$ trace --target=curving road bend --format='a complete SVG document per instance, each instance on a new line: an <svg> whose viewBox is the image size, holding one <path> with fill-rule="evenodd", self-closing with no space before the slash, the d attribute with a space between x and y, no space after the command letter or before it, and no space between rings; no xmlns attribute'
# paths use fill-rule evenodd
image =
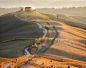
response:
<svg viewBox="0 0 86 68"><path fill-rule="evenodd" d="M44 28L43 28L41 24L37 23L40 27L40 28L44 30L45 32L42 38L37 41L37 43L40 43L43 37L44 38L45 38L47 34L47 30Z"/></svg>
<svg viewBox="0 0 86 68"><path fill-rule="evenodd" d="M20 60L16 62L20 62L25 59L31 55L29 51L28 50L29 47L25 48L24 50L26 54L27 55Z"/></svg>
<svg viewBox="0 0 86 68"><path fill-rule="evenodd" d="M18 61L16 62L19 62L25 59L31 55L29 51L28 50L29 47L25 48L24 51L25 51L27 55L25 57ZM14 63L10 63L8 64L7 64L0 68L6 68Z"/></svg>
<svg viewBox="0 0 86 68"><path fill-rule="evenodd" d="M45 38L47 34L47 30L40 25L42 24L37 23L40 27L41 28L42 28L45 32L42 38Z"/></svg>

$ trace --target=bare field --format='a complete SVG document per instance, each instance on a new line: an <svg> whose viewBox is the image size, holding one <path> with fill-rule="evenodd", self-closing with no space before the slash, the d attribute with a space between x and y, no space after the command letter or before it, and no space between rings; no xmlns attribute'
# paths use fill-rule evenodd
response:
<svg viewBox="0 0 86 68"><path fill-rule="evenodd" d="M52 22L50 21L44 21L40 23L44 25L51 26L49 27L51 30L51 34L47 40L45 42L45 47L42 48L42 50L41 48L37 54L39 55L40 54L42 55L40 56L46 58L46 60L49 59L49 61L41 61L42 62L38 61L39 62L41 63L44 62L45 64L44 68L45 67L49 65L47 64L51 65L53 65L49 63L51 60L52 59L54 63L55 59L57 62L54 64L53 64L56 68L57 66L56 64L58 61L59 65L60 66L67 67L65 65L65 63L64 64L63 62L64 66L62 64L60 65L60 61L65 62L70 63L71 66L73 64L73 66L75 65L79 65L75 67L77 68L80 64L78 63L82 63L81 66L81 68L84 64L85 66L86 58L86 53L85 55L86 49L86 30L76 27L68 26L70 25L65 25L59 22L53 22L54 20ZM57 37L56 38L57 31L58 33ZM73 62L71 65L71 61L73 61ZM37 65L40 67L41 67L41 65ZM42 60L42 58L40 58L40 60ZM52 27L54 26L55 28ZM75 63L77 64L74 64Z"/></svg>
<svg viewBox="0 0 86 68"><path fill-rule="evenodd" d="M52 44L51 47L44 53L49 54L51 54L51 57L53 55L65 57L61 59L65 59L64 60L66 59L64 58L69 58L82 61L86 61L85 57L86 59L85 55L86 57L85 50L86 52L85 46L86 48L86 42L85 44L86 40L85 33L79 29L78 30L73 28L73 27L68 26L68 27L64 25L63 26L59 26L55 24L55 27L57 31L59 31L58 37L54 39L56 40L53 42L53 46ZM83 43L79 42L79 39L82 39ZM51 25L50 29L52 27L53 28ZM54 27L54 22L53 25ZM77 41L77 45L76 43Z"/></svg>
<svg viewBox="0 0 86 68"><path fill-rule="evenodd" d="M83 34L86 35L84 34L85 30L83 29L79 29L81 28L77 29L79 28L74 29L75 27L68 26L66 25L62 25L60 23L56 22L52 23L54 22L47 21L47 24L46 21L42 22L40 22L41 24L50 26L51 34L48 39L46 39L45 43L44 41L45 46L46 47L44 47L38 51L34 58L32 58L32 61L24 61L23 64L16 65L14 68L18 68L31 67L38 67L40 68L45 67L45 68L49 67L47 68L51 67L52 64L54 68L68 68L69 65L71 68L80 68L78 67L85 68L86 66L85 67L86 60L86 53L85 55L86 48L86 44L84 43L79 42L79 38L80 39L85 42L86 42L86 39L82 38L80 38L84 36L80 35ZM66 32L67 29L68 31L69 32L76 34L74 35L71 34ZM69 31L68 29L69 29L71 30ZM73 31L71 31L72 30L73 28ZM58 25L59 23L60 25ZM57 33L58 31L58 35ZM82 36L80 37L78 36ZM76 36L76 40L75 38ZM51 61L52 59L52 63Z"/></svg>
<svg viewBox="0 0 86 68"><path fill-rule="evenodd" d="M79 25L81 28L86 25L81 25L79 22L78 24L75 22L73 22L73 23L69 21L73 20L74 20L74 19L68 16L63 15L59 15L63 17L62 19L58 18L57 18L53 15L48 14L44 14L46 15L53 21L40 21L41 24L47 26L49 26L50 30L52 31L51 34L48 39L44 42L46 46L42 49L40 50L38 54L43 53L41 52L45 53L53 55L53 54L61 56L60 55L62 56L63 56L73 59L77 60L77 58L79 59L78 60L86 61L85 60L85 49L84 45L85 47L86 37L85 38L86 33L85 35L86 30L75 27L77 28L74 28L74 27L63 24L64 23L68 24L71 25L71 24L74 25ZM83 54L84 56L83 56L79 58L78 58L79 56L80 55L76 55L81 53L75 51L78 51L77 50L82 52L82 56ZM82 44L79 40L82 40L83 42ZM76 58L77 57L69 57L71 56L76 56L78 57ZM69 56L69 53L71 53L73 54ZM63 23L57 22L59 21L63 22ZM84 46L82 47L78 45L80 45ZM56 49L53 48L53 47L57 48L56 47L58 48ZM58 49L62 49L59 51ZM59 54L61 51L61 54L59 55ZM64 40L69 40L69 41L67 41ZM77 41L78 44L76 44ZM61 50L63 51L62 53ZM80 59L83 58L84 58L84 59ZM61 41L63 40L65 41ZM71 41L70 43L70 41L70 39ZM47 43L48 41L48 45ZM52 52L53 49L53 53ZM73 49L74 51L72 51ZM78 50L79 49L81 50Z"/></svg>

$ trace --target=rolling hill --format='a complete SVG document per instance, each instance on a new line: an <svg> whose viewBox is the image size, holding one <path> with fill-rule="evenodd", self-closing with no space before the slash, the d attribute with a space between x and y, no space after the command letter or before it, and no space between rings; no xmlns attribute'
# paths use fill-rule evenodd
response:
<svg viewBox="0 0 86 68"><path fill-rule="evenodd" d="M18 61L18 60L10 62L9 63L13 63L8 67L19 68L23 68L27 67L32 68L34 67L39 68L46 67L50 68L51 67L60 68L64 67L69 68L67 67L75 68L82 67L80 68L85 68L86 66L86 34L85 25L82 25L82 23L77 23L77 22L73 20L78 18L76 16L74 19L74 17L61 14L57 14L59 15L58 19L56 14L45 14L35 11L18 11L18 12L11 14L7 14L0 17L0 36L1 43L0 46L0 57L6 57L7 60L6 61L6 62L11 60L15 58L17 59L19 57L23 56L24 52L23 53L25 47L30 47L30 51L28 48L28 50L32 55L23 60L19 62ZM44 30L37 25L37 23L38 23L43 26L43 28L47 29L49 33L50 30L50 35L43 38L42 40L44 39L44 42L42 43L38 43L37 46L34 47L33 44L36 43L35 40L36 38L37 40L42 37L45 32ZM2 63L5 62L5 61L3 58L0 58L0 59ZM35 49L35 53L33 55L32 53ZM78 26L79 27L74 27L74 26ZM31 57L32 56L34 57Z"/></svg>

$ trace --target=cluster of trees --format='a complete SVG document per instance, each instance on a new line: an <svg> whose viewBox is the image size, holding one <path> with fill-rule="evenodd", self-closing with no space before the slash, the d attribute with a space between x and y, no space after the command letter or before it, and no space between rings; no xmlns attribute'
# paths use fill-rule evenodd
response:
<svg viewBox="0 0 86 68"><path fill-rule="evenodd" d="M57 8L35 8L38 10L52 10L50 9L55 10L67 9L86 9L86 6L82 7L81 6L77 7L73 6L74 7L69 7Z"/></svg>
<svg viewBox="0 0 86 68"><path fill-rule="evenodd" d="M86 6L82 7L71 7L67 8L69 7L57 8L36 8L36 10L40 12L45 14L49 13L54 14L62 14L69 15L69 16L73 15L86 16ZM57 17L58 19L58 16Z"/></svg>

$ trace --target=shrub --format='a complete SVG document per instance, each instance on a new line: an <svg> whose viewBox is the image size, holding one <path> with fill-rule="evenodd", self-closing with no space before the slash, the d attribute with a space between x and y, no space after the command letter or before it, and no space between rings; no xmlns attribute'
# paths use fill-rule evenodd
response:
<svg viewBox="0 0 86 68"><path fill-rule="evenodd" d="M57 19L59 17L57 14Z"/></svg>
<svg viewBox="0 0 86 68"><path fill-rule="evenodd" d="M47 37L49 37L51 33L51 30L48 30L48 32L46 36Z"/></svg>

